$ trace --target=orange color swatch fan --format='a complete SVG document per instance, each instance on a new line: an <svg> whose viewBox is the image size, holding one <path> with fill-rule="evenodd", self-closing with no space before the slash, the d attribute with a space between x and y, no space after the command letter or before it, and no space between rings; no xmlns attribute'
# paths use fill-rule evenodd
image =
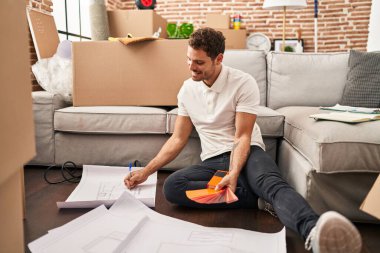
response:
<svg viewBox="0 0 380 253"><path fill-rule="evenodd" d="M226 187L217 191L215 189L216 186L228 172L224 171L218 170L211 179L208 183L206 189L192 190L186 191L186 196L190 199L198 203L206 204L225 203L230 203L234 202L238 200L237 196L235 195L229 187Z"/></svg>

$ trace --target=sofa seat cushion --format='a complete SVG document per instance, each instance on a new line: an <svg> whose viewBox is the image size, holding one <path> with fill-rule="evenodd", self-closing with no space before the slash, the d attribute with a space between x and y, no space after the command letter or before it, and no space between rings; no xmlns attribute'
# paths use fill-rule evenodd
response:
<svg viewBox="0 0 380 253"><path fill-rule="evenodd" d="M267 107L259 106L258 109L257 123L259 126L263 137L283 137L283 127L284 117L282 114ZM174 129L175 120L177 116L178 108L176 108L168 112L168 120L167 127L168 125L167 133L173 133ZM195 130L194 129L192 136L196 135Z"/></svg>
<svg viewBox="0 0 380 253"><path fill-rule="evenodd" d="M286 107L276 110L285 116L284 138L309 161L317 172L331 173L340 172L380 172L380 136L379 132L380 126L380 121L367 122L356 124L352 124L330 121L317 121L309 117L309 115L319 113L326 113L327 111L321 110L317 107Z"/></svg>
<svg viewBox="0 0 380 253"><path fill-rule="evenodd" d="M119 134L166 134L166 123L167 111L160 108L129 106L93 106L91 107L68 107L56 111L54 117L54 127L56 131L86 133Z"/></svg>

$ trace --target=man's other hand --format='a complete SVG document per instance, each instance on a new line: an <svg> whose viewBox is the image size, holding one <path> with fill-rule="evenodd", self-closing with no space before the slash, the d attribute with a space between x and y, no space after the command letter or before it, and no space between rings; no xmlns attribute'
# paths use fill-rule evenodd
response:
<svg viewBox="0 0 380 253"><path fill-rule="evenodd" d="M235 175L230 173L230 174L227 175L223 177L223 178L216 187L215 190L219 190L225 188L223 187L228 187L233 191L231 192L235 192L237 184L238 176L239 175L235 176Z"/></svg>

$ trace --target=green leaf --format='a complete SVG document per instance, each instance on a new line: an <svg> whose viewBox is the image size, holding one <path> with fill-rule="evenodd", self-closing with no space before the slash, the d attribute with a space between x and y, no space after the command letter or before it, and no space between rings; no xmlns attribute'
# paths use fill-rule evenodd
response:
<svg viewBox="0 0 380 253"><path fill-rule="evenodd" d="M180 27L179 32L180 30L180 34L182 34L184 38L189 38L193 31L193 24L187 23L183 23Z"/></svg>
<svg viewBox="0 0 380 253"><path fill-rule="evenodd" d="M168 23L166 28L168 36L170 37L168 38L176 38L177 30L177 25L173 23Z"/></svg>
<svg viewBox="0 0 380 253"><path fill-rule="evenodd" d="M290 46L285 46L284 51L287 52L294 52L294 48Z"/></svg>
<svg viewBox="0 0 380 253"><path fill-rule="evenodd" d="M181 24L183 25L177 26L176 24L172 23L168 23L166 28L169 39L170 38L188 39L192 33L194 29L193 24L185 23Z"/></svg>

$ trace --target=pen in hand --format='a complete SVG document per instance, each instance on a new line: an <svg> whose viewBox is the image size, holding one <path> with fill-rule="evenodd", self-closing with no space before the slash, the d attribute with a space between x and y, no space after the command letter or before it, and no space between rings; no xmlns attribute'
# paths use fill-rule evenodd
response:
<svg viewBox="0 0 380 253"><path fill-rule="evenodd" d="M134 171L132 171L132 164L130 164L129 167L129 172L125 178L124 179L124 183L127 187L129 189L135 188L138 185L146 181L150 174L146 174L148 173L143 169L137 169L136 167Z"/></svg>
<svg viewBox="0 0 380 253"><path fill-rule="evenodd" d="M124 178L124 182L125 186L127 186L128 189L131 189L132 187L130 180L132 176L132 163L129 163L129 171L128 175Z"/></svg>
<svg viewBox="0 0 380 253"><path fill-rule="evenodd" d="M132 174L132 163L129 163L129 178L131 178Z"/></svg>

